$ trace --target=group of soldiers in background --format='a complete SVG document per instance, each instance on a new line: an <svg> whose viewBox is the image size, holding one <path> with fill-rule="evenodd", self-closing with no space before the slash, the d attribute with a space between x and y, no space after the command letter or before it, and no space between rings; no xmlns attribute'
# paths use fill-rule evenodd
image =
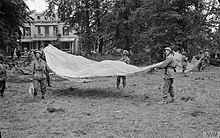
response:
<svg viewBox="0 0 220 138"><path fill-rule="evenodd" d="M198 55L196 55L197 60L198 59L200 59L200 62L198 66L198 70L201 71L205 69L206 66L207 68L210 64L210 54L207 48L204 53L203 49L202 51L201 49Z"/></svg>
<svg viewBox="0 0 220 138"><path fill-rule="evenodd" d="M194 57L198 60L200 60L200 62L198 66L198 70L201 71L205 69L205 67L211 66L210 65L210 54L208 49L207 48L204 52L204 50L200 50L199 53ZM188 60L187 54L183 48L182 51L178 50L176 51L181 54L182 54L182 64L183 72L184 76L187 76L185 73L186 68ZM217 58L216 56L218 55L216 53L215 58Z"/></svg>

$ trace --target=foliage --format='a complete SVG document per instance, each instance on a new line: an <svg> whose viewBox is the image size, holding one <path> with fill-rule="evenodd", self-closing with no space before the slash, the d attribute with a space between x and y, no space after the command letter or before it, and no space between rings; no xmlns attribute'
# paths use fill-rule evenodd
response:
<svg viewBox="0 0 220 138"><path fill-rule="evenodd" d="M11 47L16 45L17 41L19 38L21 34L20 29L20 27L23 27L23 24L27 22L29 22L29 24L32 20L33 19L29 16L31 12L26 4L23 0L1 0L0 3L0 44L0 49L4 51L5 51L7 46Z"/></svg>
<svg viewBox="0 0 220 138"><path fill-rule="evenodd" d="M114 47L130 50L131 49L137 56L139 53L148 54L148 57L158 61L163 59L163 49L168 46L174 49L185 49L191 57L193 55L200 49L214 47L220 43L218 39L219 33L213 31L213 27L218 28L219 15L218 0L208 0L210 1L202 0L77 0L79 1L73 0L64 1L56 0L45 0L48 2L49 6L47 13L49 14L55 11L56 5L57 7L60 19L66 22L66 24L76 29L81 38L83 48L89 53L94 49L98 49L99 52L106 52L102 50L108 50Z"/></svg>

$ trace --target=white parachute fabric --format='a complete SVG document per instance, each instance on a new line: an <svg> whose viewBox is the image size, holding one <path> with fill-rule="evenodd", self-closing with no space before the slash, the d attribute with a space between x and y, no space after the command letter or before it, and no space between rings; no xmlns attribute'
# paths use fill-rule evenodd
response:
<svg viewBox="0 0 220 138"><path fill-rule="evenodd" d="M106 60L99 62L87 59L85 57L73 55L69 54L58 49L51 45L48 45L44 50L48 66L58 75L64 78L81 78L100 77L115 76L122 75L126 75L135 73L146 70L147 71L151 70L153 68L158 66L162 64L163 62L158 63L148 66L142 67L132 66L134 65L129 65L123 62L119 61ZM189 69L192 69L193 65L192 67L189 67Z"/></svg>

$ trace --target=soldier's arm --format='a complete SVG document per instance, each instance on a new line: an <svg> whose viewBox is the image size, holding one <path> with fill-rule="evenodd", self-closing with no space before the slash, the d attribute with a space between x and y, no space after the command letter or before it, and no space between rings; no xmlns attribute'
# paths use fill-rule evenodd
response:
<svg viewBox="0 0 220 138"><path fill-rule="evenodd" d="M48 63L44 62L45 63L46 71L51 72L55 72L46 64Z"/></svg>
<svg viewBox="0 0 220 138"><path fill-rule="evenodd" d="M122 56L119 60L119 61L123 61L123 57Z"/></svg>
<svg viewBox="0 0 220 138"><path fill-rule="evenodd" d="M162 69L166 68L170 63L172 60L172 58L168 57L161 65L156 68Z"/></svg>

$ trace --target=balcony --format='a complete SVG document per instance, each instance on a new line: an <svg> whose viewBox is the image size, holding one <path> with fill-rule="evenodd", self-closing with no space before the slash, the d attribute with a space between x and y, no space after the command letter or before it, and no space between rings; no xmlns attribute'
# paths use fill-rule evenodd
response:
<svg viewBox="0 0 220 138"><path fill-rule="evenodd" d="M34 34L34 36L33 40L36 41L56 41L57 39L57 35L55 34Z"/></svg>
<svg viewBox="0 0 220 138"><path fill-rule="evenodd" d="M22 34L21 39L31 39L31 35L27 35L23 36Z"/></svg>
<svg viewBox="0 0 220 138"><path fill-rule="evenodd" d="M34 34L34 38L55 38L53 37L57 38L57 34Z"/></svg>

